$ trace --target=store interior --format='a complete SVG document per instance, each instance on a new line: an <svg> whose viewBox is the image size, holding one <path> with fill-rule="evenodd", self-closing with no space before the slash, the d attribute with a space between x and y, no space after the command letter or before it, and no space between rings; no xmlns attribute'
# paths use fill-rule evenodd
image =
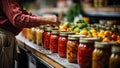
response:
<svg viewBox="0 0 120 68"><path fill-rule="evenodd" d="M22 0L24 9L25 9L30 12L42 17L42 16L51 15L55 15L59 18L60 22L61 22L59 26L54 26L54 27L48 24L46 25L41 25L38 27L28 28L24 28L16 37L16 38L18 42L18 47L20 51L17 56L16 59L15 68L120 68L120 1L118 0Z"/></svg>

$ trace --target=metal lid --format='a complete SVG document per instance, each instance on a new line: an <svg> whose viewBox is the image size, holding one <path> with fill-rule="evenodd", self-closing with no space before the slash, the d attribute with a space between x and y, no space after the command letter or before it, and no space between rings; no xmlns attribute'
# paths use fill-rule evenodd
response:
<svg viewBox="0 0 120 68"><path fill-rule="evenodd" d="M87 36L83 35L67 35L70 37L81 38L85 38Z"/></svg>
<svg viewBox="0 0 120 68"><path fill-rule="evenodd" d="M42 25L38 27L41 29L44 29L44 25Z"/></svg>
<svg viewBox="0 0 120 68"><path fill-rule="evenodd" d="M65 32L69 35L71 35L75 34L75 32Z"/></svg>
<svg viewBox="0 0 120 68"><path fill-rule="evenodd" d="M113 53L117 53L120 52L120 46L119 45L116 45L112 46L112 51Z"/></svg>
<svg viewBox="0 0 120 68"><path fill-rule="evenodd" d="M60 30L60 32L67 32L64 30Z"/></svg>
<svg viewBox="0 0 120 68"><path fill-rule="evenodd" d="M60 32L60 34L58 35L63 36L67 36L69 35L65 32Z"/></svg>
<svg viewBox="0 0 120 68"><path fill-rule="evenodd" d="M54 28L50 27L45 27L45 31L49 31L49 32Z"/></svg>
<svg viewBox="0 0 120 68"><path fill-rule="evenodd" d="M68 39L71 40L79 40L79 38L77 37L72 36L74 35L68 35Z"/></svg>
<svg viewBox="0 0 120 68"><path fill-rule="evenodd" d="M100 41L100 39L98 38L80 38L79 42L90 43L94 43L96 41Z"/></svg>
<svg viewBox="0 0 120 68"><path fill-rule="evenodd" d="M59 34L59 30L52 30L52 32L50 33L55 34Z"/></svg>
<svg viewBox="0 0 120 68"><path fill-rule="evenodd" d="M78 38L72 37L68 37L68 40L80 40Z"/></svg>
<svg viewBox="0 0 120 68"><path fill-rule="evenodd" d="M98 48L106 48L110 47L116 43L113 42L95 42L95 47Z"/></svg>

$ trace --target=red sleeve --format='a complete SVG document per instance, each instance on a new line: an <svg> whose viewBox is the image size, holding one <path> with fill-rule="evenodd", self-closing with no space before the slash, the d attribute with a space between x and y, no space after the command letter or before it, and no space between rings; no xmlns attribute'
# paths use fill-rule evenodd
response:
<svg viewBox="0 0 120 68"><path fill-rule="evenodd" d="M18 0L2 0L2 5L3 11L6 15L10 22L16 27L21 28L28 27L32 27L40 25L38 18L40 17L36 16L35 16L31 14L24 10L23 9L21 5L20 7L20 2L19 4Z"/></svg>

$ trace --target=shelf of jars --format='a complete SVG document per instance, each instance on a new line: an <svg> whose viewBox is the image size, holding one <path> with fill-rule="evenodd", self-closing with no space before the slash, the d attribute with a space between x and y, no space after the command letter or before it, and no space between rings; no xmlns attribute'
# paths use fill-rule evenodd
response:
<svg viewBox="0 0 120 68"><path fill-rule="evenodd" d="M81 10L82 10L84 15L92 17L104 18L103 19L105 18L106 19L114 19L119 20L120 16L120 4L118 0L109 0L111 1L107 0L84 0L80 1L81 3L80 2L81 6Z"/></svg>
<svg viewBox="0 0 120 68"><path fill-rule="evenodd" d="M54 66L54 65L58 64L57 65L69 68L99 68L109 68L110 65L110 68L119 68L120 58L120 57L115 58L117 57L114 56L120 56L120 35L118 25L114 25L98 24L88 24L81 18L73 24L74 23L67 22L63 23L58 27L60 28L53 27L49 25L44 25L39 27L33 28L24 28L21 35L18 35L17 38L19 40L26 44L24 47L30 50L34 50L36 51L31 51L34 53L40 57L40 58L45 59L43 58L45 57L49 57L49 59L53 60L50 62L45 60ZM39 55L44 53L44 57L43 56ZM51 63L56 63L54 64ZM37 53L41 53L39 54ZM107 63L104 63L105 62Z"/></svg>
<svg viewBox="0 0 120 68"><path fill-rule="evenodd" d="M36 56L41 59L46 63L50 65L52 66L50 67L61 68L79 68L79 65L76 63L69 63L67 59L66 58L62 58L57 54L59 53L53 53L49 51L51 50L45 50L47 49L43 48L43 46L37 44L29 40L22 35L22 33L20 33L20 34L16 36L17 40L18 40L18 44L21 44L19 45L23 47L32 53Z"/></svg>

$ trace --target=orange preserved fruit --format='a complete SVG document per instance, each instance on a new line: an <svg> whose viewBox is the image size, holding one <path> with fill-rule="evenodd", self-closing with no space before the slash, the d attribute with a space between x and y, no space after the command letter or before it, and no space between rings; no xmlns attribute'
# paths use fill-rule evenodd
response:
<svg viewBox="0 0 120 68"><path fill-rule="evenodd" d="M67 26L63 25L61 27L60 25L60 30L67 30L69 28Z"/></svg>
<svg viewBox="0 0 120 68"><path fill-rule="evenodd" d="M103 37L103 42L110 42L110 38L106 37L104 39Z"/></svg>

